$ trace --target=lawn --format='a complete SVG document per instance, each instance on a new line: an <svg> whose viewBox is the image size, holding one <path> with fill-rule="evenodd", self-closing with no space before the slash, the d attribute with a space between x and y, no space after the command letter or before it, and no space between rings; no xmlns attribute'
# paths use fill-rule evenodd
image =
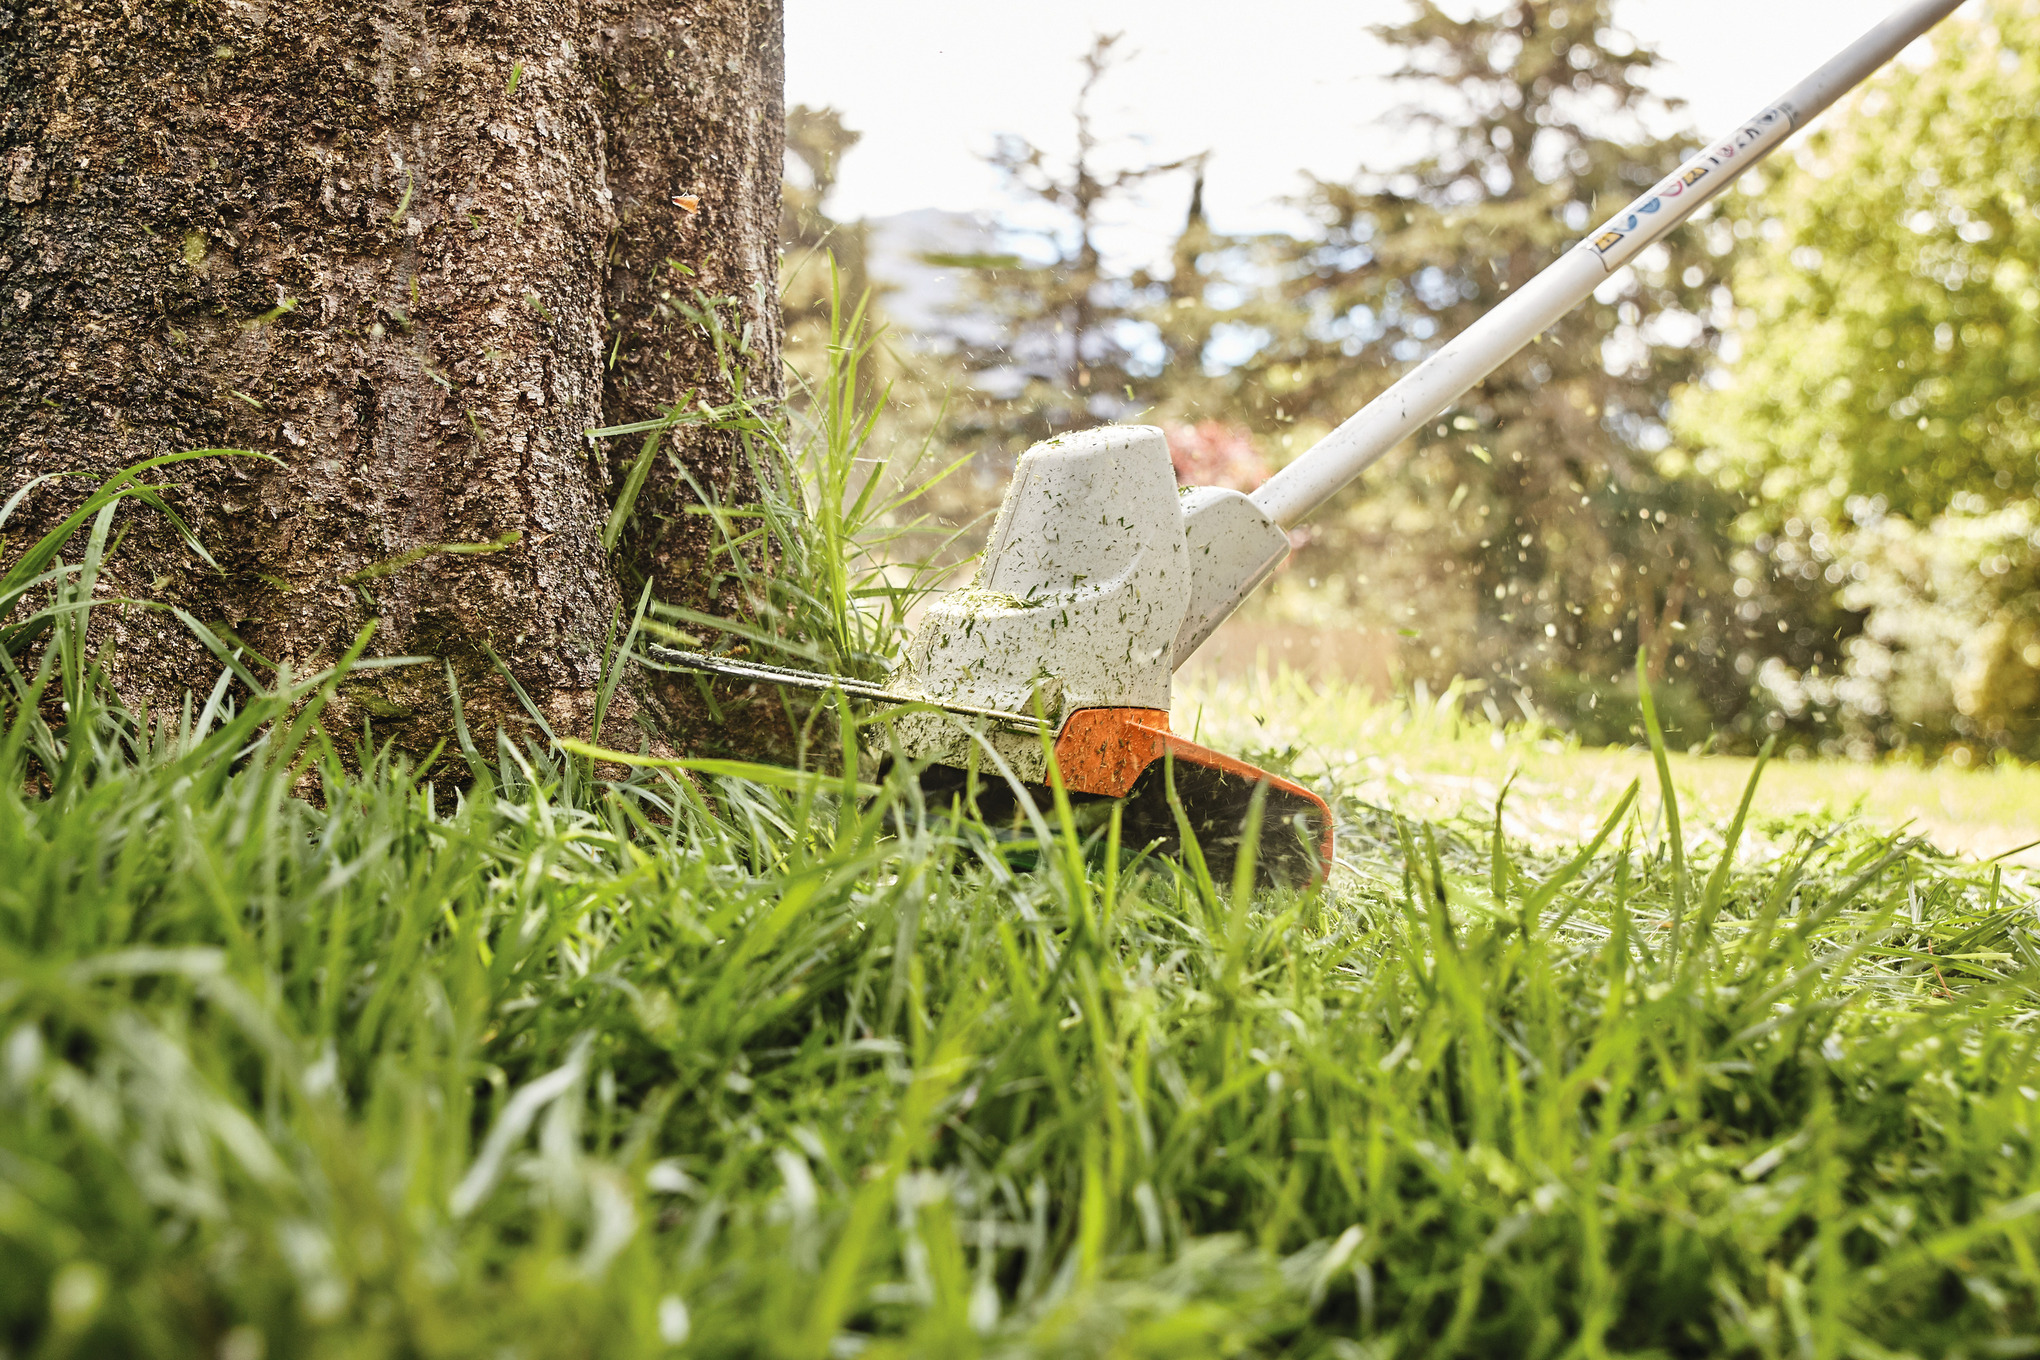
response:
<svg viewBox="0 0 2040 1360"><path fill-rule="evenodd" d="M2032 886L2025 875L1898 837L1882 802L1848 822L1805 811L1806 790L1846 790L1859 771L1823 769L1734 828L1736 766L1675 762L1673 781L1697 794L1676 833L1624 776L1656 782L1649 755L1570 752L1537 731L1494 732L1425 710L1242 692L1203 735L1292 764L1338 800L1342 865L1322 894L1255 893L1058 832L1047 846L1009 841L925 803L905 778L862 790L837 775L651 768L612 782L563 750L470 749L432 782L367 750L350 761L286 696L205 706L142 737L75 684L61 732L16 700L0 764L0 1349L18 1356L1091 1355L2015 1355L2040 1346ZM1496 835L1493 784L1520 766Z"/></svg>
<svg viewBox="0 0 2040 1360"><path fill-rule="evenodd" d="M1504 825L1517 838L1559 845L1587 837L1631 780L1643 781L1642 807L1654 818L1658 802L1652 755L1641 741L1634 748L1583 748L1547 725L1522 721L1501 728L1467 715L1457 694L1429 702L1380 703L1363 688L1317 682L1282 670L1230 680L1199 674L1178 695L1173 721L1182 730L1197 729L1223 750L1293 751L1300 768L1370 802L1419 818L1491 818L1502 784L1514 775ZM1908 829L1945 852L2040 867L2040 770L2013 762L1981 769L1797 758L1777 760L1767 768L1751 809L1758 822L1809 815L1888 830ZM1750 779L1754 762L1748 758L1672 753L1667 756L1681 806L1702 825L1729 822Z"/></svg>

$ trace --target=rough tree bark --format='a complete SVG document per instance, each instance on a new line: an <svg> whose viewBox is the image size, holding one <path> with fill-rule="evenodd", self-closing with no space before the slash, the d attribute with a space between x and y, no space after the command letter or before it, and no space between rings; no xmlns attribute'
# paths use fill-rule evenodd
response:
<svg viewBox="0 0 2040 1360"><path fill-rule="evenodd" d="M181 466L182 506L225 571L210 572L148 511L124 512L128 537L106 579L107 594L175 603L298 674L330 664L372 619L378 653L442 656L459 677L470 720L483 728L522 717L491 650L559 729L586 731L611 618L645 576L660 594L702 602L704 542L678 472L659 468L640 505L650 512L619 563L600 546L619 468L582 431L659 412L691 389L717 401L731 394L676 307L696 290L733 297L753 395L777 396L776 228L782 128L779 0L513 0L443 5L401 0L0 0L0 495L45 472L89 474L40 486L5 532L18 544L56 520L108 471L160 454L201 447L246 448L276 460L226 459ZM129 699L161 702L210 684L219 665L166 613L118 605L100 611L111 678ZM427 667L384 672L348 689L344 713L418 748L448 733L444 672ZM676 447L702 484L745 495L743 468L729 442L697 437Z"/></svg>
<svg viewBox="0 0 2040 1360"><path fill-rule="evenodd" d="M603 399L606 424L620 425L658 417L682 396L719 406L742 394L772 405L783 396L778 288L785 121L779 0L769 6L727 1L696 7L678 29L631 0L604 0L599 23L611 183L620 205L607 278L611 352ZM738 601L715 587L713 522L689 511L698 501L681 468L723 504L743 502L758 490L735 435L693 424L673 429L638 499L618 561L630 601L648 579L655 598L710 612L729 612ZM716 734L727 745L752 751L785 746L779 711L771 701L704 707L695 681L670 677L646 690L665 730ZM715 304L712 327L699 324L704 299Z"/></svg>

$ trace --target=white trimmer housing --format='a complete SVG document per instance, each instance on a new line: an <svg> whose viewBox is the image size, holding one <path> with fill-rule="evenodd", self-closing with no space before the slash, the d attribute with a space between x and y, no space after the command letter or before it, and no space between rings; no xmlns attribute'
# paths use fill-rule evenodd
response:
<svg viewBox="0 0 2040 1360"><path fill-rule="evenodd" d="M1081 708L1167 708L1176 637L1189 596L1189 568L1183 542L1183 513L1163 432L1145 425L1088 430L1037 444L1020 457L974 585L946 596L929 610L907 651L906 686L946 702L1032 714L1038 703L1052 724Z"/></svg>
<svg viewBox="0 0 2040 1360"><path fill-rule="evenodd" d="M1051 439L1029 450L1018 463L974 584L932 605L914 636L896 686L933 701L1043 716L1058 733L1069 714L1088 707L1168 709L1175 647L1190 595L1183 513L1165 437L1154 427L1106 427ZM898 731L905 749L923 758L954 759L972 742L954 719L930 714L902 718ZM1005 733L997 744L1023 777L1040 779L1043 765L1038 736Z"/></svg>
<svg viewBox="0 0 2040 1360"><path fill-rule="evenodd" d="M1227 488L1199 487L1185 490L1182 499L1186 543L1190 564L1190 582L1186 613L1172 651L1172 668L1180 668L1200 646L1287 559L1291 547L1287 533L1250 496Z"/></svg>

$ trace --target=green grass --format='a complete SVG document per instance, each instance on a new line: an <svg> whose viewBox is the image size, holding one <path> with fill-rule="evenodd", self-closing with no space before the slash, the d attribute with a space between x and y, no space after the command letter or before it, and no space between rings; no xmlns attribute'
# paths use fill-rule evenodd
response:
<svg viewBox="0 0 2040 1360"><path fill-rule="evenodd" d="M905 773L861 785L855 753L886 730L846 718L825 769L592 765L584 753L466 733L426 771L319 720L337 677L260 677L209 633L229 676L177 713L123 714L93 672L86 621L117 514L168 508L130 476L13 564L0 597L0 1357L1093 1356L2010 1356L2040 1350L2034 886L2025 872L1899 838L1894 807L1811 811L1846 776L1781 764L1763 773L1663 754L1577 751L1539 728L1468 725L1455 704L1384 705L1286 683L1188 694L1177 719L1210 741L1317 783L1340 816L1340 866L1323 892L1258 894L1078 835L1066 809L1044 808L1043 840L1020 843L926 803ZM807 445L740 411L768 495L755 515L719 518L749 622L639 613L624 637L687 628L783 657L879 673L923 579L870 545L907 530L909 491L864 476L865 421L841 372L811 393ZM2000 771L1982 805L2019 805L2027 771Z"/></svg>
<svg viewBox="0 0 2040 1360"><path fill-rule="evenodd" d="M1682 845L1636 799L1612 799L1589 845L1495 834L1495 807L1417 822L1337 786L1343 867L1323 894L1249 896L1154 861L1115 859L1065 833L1046 847L1011 844L926 806L902 778L865 794L843 778L638 771L616 783L554 749L474 751L465 792L318 726L327 678L236 704L219 694L146 724L106 709L82 664L83 611L59 602L42 683L15 670L0 788L0 1348L15 1356L1088 1355L2017 1355L2040 1347L2032 887L1860 825L1691 826ZM1421 712L1381 721L1384 743L1439 720Z"/></svg>
<svg viewBox="0 0 2040 1360"><path fill-rule="evenodd" d="M1488 818L1503 782L1515 778L1505 815L1507 828L1519 838L1554 846L1588 837L1627 784L1641 778L1646 815L1657 815L1653 757L1646 748L1585 748L1562 731L1518 713L1510 726L1482 720L1460 691L1388 703L1373 700L1364 686L1317 682L1280 668L1230 681L1198 673L1179 681L1174 721L1181 730L1199 729L1219 749L1262 751L1373 802L1427 819ZM2009 760L1981 768L1884 761L1875 763L1782 757L1767 768L1752 808L1759 823L1791 827L1806 815L1889 830L1906 828L1946 851L2040 869L2040 768ZM1750 758L1673 753L1667 756L1681 805L1707 822L1728 822L1754 770ZM1758 850L1777 851L1760 836Z"/></svg>

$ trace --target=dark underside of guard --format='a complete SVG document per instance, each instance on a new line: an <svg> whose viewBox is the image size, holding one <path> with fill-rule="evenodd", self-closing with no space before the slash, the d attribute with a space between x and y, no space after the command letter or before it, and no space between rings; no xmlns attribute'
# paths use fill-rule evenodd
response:
<svg viewBox="0 0 2040 1360"><path fill-rule="evenodd" d="M1323 879L1328 869L1321 848L1327 840L1324 807L1276 784L1262 784L1237 773L1183 761L1162 761L1146 767L1123 799L1079 792L1069 795L1081 831L1102 845L1112 803L1121 803L1121 852L1131 855L1144 851L1172 859L1182 856L1180 807L1205 861L1211 879L1221 892L1229 891L1251 819L1256 787L1267 787L1260 818L1255 875L1259 885L1300 888ZM930 803L939 806L974 794L977 813L990 827L1031 837L1031 826L1010 783L936 764L923 771L919 781ZM1056 826L1053 790L1043 784L1021 784L1052 829ZM1172 772L1176 799L1169 797Z"/></svg>

